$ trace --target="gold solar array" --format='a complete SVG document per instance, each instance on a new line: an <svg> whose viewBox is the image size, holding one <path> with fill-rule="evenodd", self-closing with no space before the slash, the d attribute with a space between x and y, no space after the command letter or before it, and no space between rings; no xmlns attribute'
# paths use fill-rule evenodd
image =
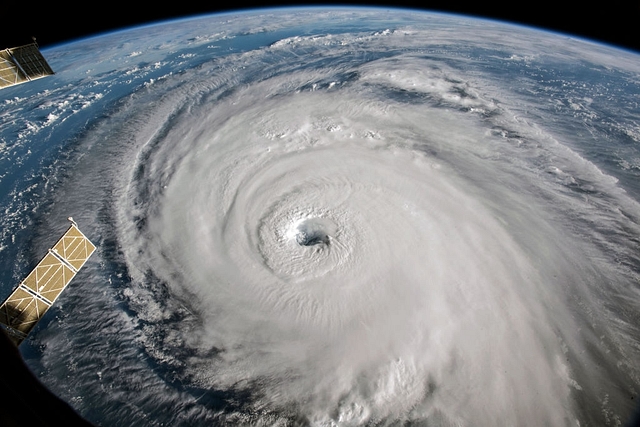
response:
<svg viewBox="0 0 640 427"><path fill-rule="evenodd" d="M87 239L73 221L71 226L52 248L6 300L0 305L0 323L8 333L10 338L18 345L22 342L39 321L95 250L95 246Z"/></svg>
<svg viewBox="0 0 640 427"><path fill-rule="evenodd" d="M33 43L28 45L0 50L0 88L11 86L55 74L39 50L37 44Z"/></svg>

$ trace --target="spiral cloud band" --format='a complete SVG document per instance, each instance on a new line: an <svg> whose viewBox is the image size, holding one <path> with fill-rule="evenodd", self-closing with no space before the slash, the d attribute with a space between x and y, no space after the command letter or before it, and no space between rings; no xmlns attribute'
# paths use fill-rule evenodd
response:
<svg viewBox="0 0 640 427"><path fill-rule="evenodd" d="M570 145L570 131L560 128L547 104L539 104L527 78L516 89L500 80L499 68L483 62L490 52L503 64L528 70L528 64L502 43L499 27L481 41L490 47L478 54L477 27L451 35L447 29L408 20L393 28L320 35L282 37L266 45L212 58L179 72L166 73L125 98L80 139L75 175L65 179L57 196L69 206L90 206L81 219L92 223L101 236L102 264L87 268L110 284L107 291L87 296L71 289L69 299L90 310L108 307L92 327L70 318L62 319L41 362L46 379L72 400L76 389L84 396L74 401L82 413L101 413L107 420L122 415L146 424L217 422L244 424L385 425L402 422L436 425L569 425L620 420L631 414L633 391L638 385L637 307L637 224L638 204L614 179ZM72 365L80 372L99 372L96 384L73 378L67 387L59 380ZM513 35L518 55L529 55L541 48ZM74 351L71 357L53 343L66 342ZM101 339L92 341L89 328L97 328ZM54 367L64 356L73 359L62 367ZM128 371L126 382L112 367ZM73 198L68 189L87 188Z"/></svg>
<svg viewBox="0 0 640 427"><path fill-rule="evenodd" d="M447 177L451 172L413 147L414 141L405 139L406 124L397 122L410 111L382 112L368 108L357 86L334 94L306 93L280 97L277 103L260 101L264 93L242 93L245 102L233 97L240 110L222 126L195 130L198 138L178 143L191 145L161 197L159 213L148 220L152 238L186 276L182 282L172 282L176 293L194 294L209 326L186 342L224 348L224 361L210 380L227 388L248 376L268 379L267 387L280 403L294 402L311 389L311 416L320 418L332 408L338 408L339 416L360 423L372 418L398 416L423 400L430 386L435 407L461 384L489 391L468 407L476 411L501 405L532 387L542 373L546 379L562 368L558 341L549 328L539 296L544 280L494 214ZM506 408L518 407L517 415L530 419L538 405L550 406L550 399L566 399L566 392L557 384L543 382L536 388L543 401L511 402ZM416 136L443 132L432 118L423 118L424 126L414 125ZM301 226L324 236L314 245L299 244ZM172 159L160 157L157 169L162 171ZM528 369L521 370L521 362L530 358ZM558 351L548 354L541 342ZM378 138L369 137L366 130L373 129ZM212 123L208 116L195 122ZM160 252L150 258L164 260ZM230 110L224 102L219 111ZM478 358L491 364L475 363Z"/></svg>

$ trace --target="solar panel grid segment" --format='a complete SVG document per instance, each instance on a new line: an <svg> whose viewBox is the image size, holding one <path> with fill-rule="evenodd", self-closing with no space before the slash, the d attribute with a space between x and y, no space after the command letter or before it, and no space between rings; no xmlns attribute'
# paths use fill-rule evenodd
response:
<svg viewBox="0 0 640 427"><path fill-rule="evenodd" d="M21 83L27 81L27 78L21 72L12 59L9 50L5 49L5 50L0 51L0 87L6 87Z"/></svg>
<svg viewBox="0 0 640 427"><path fill-rule="evenodd" d="M35 79L55 74L39 50L35 43L28 45L0 50L0 88L11 86L29 81Z"/></svg>
<svg viewBox="0 0 640 427"><path fill-rule="evenodd" d="M95 247L73 223L67 231L6 300L0 306L0 324L3 324L14 342L19 345L43 316L95 250Z"/></svg>
<svg viewBox="0 0 640 427"><path fill-rule="evenodd" d="M11 49L14 59L30 78L44 77L44 76L53 74L53 71L44 58L35 44L31 44Z"/></svg>

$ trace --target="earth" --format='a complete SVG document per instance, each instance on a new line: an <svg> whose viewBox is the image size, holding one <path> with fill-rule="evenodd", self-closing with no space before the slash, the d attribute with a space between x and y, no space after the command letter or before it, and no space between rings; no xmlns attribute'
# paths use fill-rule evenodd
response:
<svg viewBox="0 0 640 427"><path fill-rule="evenodd" d="M494 425L567 426L625 425L637 409L640 371L640 64L638 54L576 38L491 21L413 11L354 8L301 8L214 15L161 23L103 35L42 50L56 75L0 91L0 284L7 296L66 229L70 215L98 249L19 350L41 382L95 425L326 425Z"/></svg>

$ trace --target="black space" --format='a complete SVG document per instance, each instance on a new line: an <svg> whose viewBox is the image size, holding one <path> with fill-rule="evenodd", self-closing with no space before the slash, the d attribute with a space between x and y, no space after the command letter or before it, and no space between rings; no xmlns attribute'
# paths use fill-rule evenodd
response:
<svg viewBox="0 0 640 427"><path fill-rule="evenodd" d="M91 427L90 423L81 418L70 406L61 400L43 386L29 370L20 357L18 350L0 328L0 351L2 355L2 370L0 376L0 426L9 427L37 426L42 427Z"/></svg>
<svg viewBox="0 0 640 427"><path fill-rule="evenodd" d="M146 3L129 3L116 0L110 2L89 3L80 8L68 6L64 3L52 2L33 4L10 2L2 7L4 29L0 34L0 48L13 47L31 42L34 35L41 47L45 48L59 43L128 27L176 18L215 12L231 12L236 10L266 7L304 5L350 5L415 8L418 3L394 1L357 1L346 3L313 1L304 3L282 2L234 2L222 7L213 6L211 1L208 7L199 2ZM640 52L640 2L613 0L591 3L584 2L571 4L556 1L542 0L534 2L511 2L504 4L481 2L459 4L453 1L429 1L421 3L420 9L482 17L528 25L599 41Z"/></svg>

